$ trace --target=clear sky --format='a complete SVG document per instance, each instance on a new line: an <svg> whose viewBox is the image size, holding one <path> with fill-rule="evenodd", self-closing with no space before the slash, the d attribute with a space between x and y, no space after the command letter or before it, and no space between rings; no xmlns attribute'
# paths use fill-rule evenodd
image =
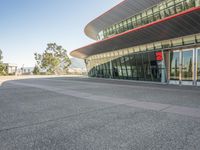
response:
<svg viewBox="0 0 200 150"><path fill-rule="evenodd" d="M36 52L42 52L46 48L46 44L50 42L55 42L60 45L61 45L70 52L70 51L88 44L94 42L86 36L83 31L86 24L109 9L117 4L123 0L0 0L0 49L2 49L4 58L3 62L16 63L20 68L23 64L27 67L34 66L35 63L33 53Z"/></svg>

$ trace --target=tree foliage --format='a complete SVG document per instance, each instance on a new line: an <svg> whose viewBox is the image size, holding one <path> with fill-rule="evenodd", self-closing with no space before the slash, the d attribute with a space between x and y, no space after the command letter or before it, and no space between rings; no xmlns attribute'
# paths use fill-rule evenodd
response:
<svg viewBox="0 0 200 150"><path fill-rule="evenodd" d="M58 74L67 73L68 69L68 68L71 64L71 60L69 58L67 54L67 51L61 46L59 46L55 43L50 43L46 45L48 46L47 47L42 54L36 53L34 54L36 62L37 62L37 66L41 69L47 71L47 73L52 74Z"/></svg>
<svg viewBox="0 0 200 150"><path fill-rule="evenodd" d="M0 48L0 63L2 63L3 55L2 54L2 50Z"/></svg>
<svg viewBox="0 0 200 150"><path fill-rule="evenodd" d="M0 48L0 75L6 75L7 74L6 71L6 66L4 65L2 60L3 58L2 50Z"/></svg>
<svg viewBox="0 0 200 150"><path fill-rule="evenodd" d="M33 74L36 75L40 75L40 69L36 64L33 70Z"/></svg>

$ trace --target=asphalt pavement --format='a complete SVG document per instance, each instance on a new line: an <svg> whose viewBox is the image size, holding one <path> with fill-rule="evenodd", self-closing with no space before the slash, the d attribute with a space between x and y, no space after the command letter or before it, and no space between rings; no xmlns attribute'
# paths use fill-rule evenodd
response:
<svg viewBox="0 0 200 150"><path fill-rule="evenodd" d="M182 86L167 85L126 81L84 78L78 77L57 77L49 78L25 79L9 81L4 82L0 87L0 150L200 150L200 87Z"/></svg>

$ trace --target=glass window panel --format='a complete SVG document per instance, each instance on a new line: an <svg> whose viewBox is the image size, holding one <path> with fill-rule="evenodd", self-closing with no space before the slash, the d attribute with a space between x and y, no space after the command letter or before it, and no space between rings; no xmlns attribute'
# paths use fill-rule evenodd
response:
<svg viewBox="0 0 200 150"><path fill-rule="evenodd" d="M119 74L118 71L116 60L113 60L112 63L112 72L113 78L118 78Z"/></svg>
<svg viewBox="0 0 200 150"><path fill-rule="evenodd" d="M136 19L134 15L132 18L132 21L136 21Z"/></svg>
<svg viewBox="0 0 200 150"><path fill-rule="evenodd" d="M154 19L153 15L149 15L148 18L148 22L150 23L154 21Z"/></svg>
<svg viewBox="0 0 200 150"><path fill-rule="evenodd" d="M160 13L161 18L165 18L166 17L165 12L164 10L161 10Z"/></svg>
<svg viewBox="0 0 200 150"><path fill-rule="evenodd" d="M170 7L169 8L169 15L174 15L176 12L175 8L176 7L172 6Z"/></svg>
<svg viewBox="0 0 200 150"><path fill-rule="evenodd" d="M162 46L161 42L157 42L155 43L154 44L155 48L158 49L162 48Z"/></svg>
<svg viewBox="0 0 200 150"><path fill-rule="evenodd" d="M133 23L133 27L136 28L137 26L137 22L135 20Z"/></svg>
<svg viewBox="0 0 200 150"><path fill-rule="evenodd" d="M172 42L173 46L176 46L183 45L183 43L182 38L177 38L179 39L173 39Z"/></svg>
<svg viewBox="0 0 200 150"><path fill-rule="evenodd" d="M130 23L126 26L128 26L128 29L133 29L133 27L132 23Z"/></svg>
<svg viewBox="0 0 200 150"><path fill-rule="evenodd" d="M152 15L152 9L148 9L150 10L147 10L147 15Z"/></svg>
<svg viewBox="0 0 200 150"><path fill-rule="evenodd" d="M119 55L123 56L121 55L123 55L123 51L121 49L119 52Z"/></svg>
<svg viewBox="0 0 200 150"><path fill-rule="evenodd" d="M142 54L137 54L135 55L136 61L137 75L137 76L139 80L144 80L144 72L143 67Z"/></svg>
<svg viewBox="0 0 200 150"><path fill-rule="evenodd" d="M163 10L167 7L166 6L165 2L162 2L159 6L160 11L161 10Z"/></svg>
<svg viewBox="0 0 200 150"><path fill-rule="evenodd" d="M128 55L124 57L126 65L127 75L128 78L132 78L132 74L131 70L132 68L130 64L130 59Z"/></svg>
<svg viewBox="0 0 200 150"><path fill-rule="evenodd" d="M135 58L136 54L128 56L130 57L130 62L129 62L132 68L132 75L133 79L137 80L137 72L136 63L136 59Z"/></svg>
<svg viewBox="0 0 200 150"><path fill-rule="evenodd" d="M132 21L130 17L127 21L129 23L133 22Z"/></svg>
<svg viewBox="0 0 200 150"><path fill-rule="evenodd" d="M175 2L176 4L182 2L184 0L175 0Z"/></svg>
<svg viewBox="0 0 200 150"><path fill-rule="evenodd" d="M144 25L148 23L149 23L149 21L147 17L143 17L142 20L142 24Z"/></svg>
<svg viewBox="0 0 200 150"><path fill-rule="evenodd" d="M160 42L162 43L162 47L164 48L168 48L171 47L171 41L169 40L164 41Z"/></svg>
<svg viewBox="0 0 200 150"><path fill-rule="evenodd" d="M157 81L161 82L161 74L162 72L161 61L158 61L156 58L156 53L158 52L153 52L149 53L150 68L151 77L153 81Z"/></svg>
<svg viewBox="0 0 200 150"><path fill-rule="evenodd" d="M159 10L158 6L154 6L156 7L153 7L153 11L154 13L159 11Z"/></svg>
<svg viewBox="0 0 200 150"><path fill-rule="evenodd" d="M195 36L193 35L191 36L183 37L184 44L190 44L195 43Z"/></svg>
<svg viewBox="0 0 200 150"><path fill-rule="evenodd" d="M175 9L176 9L176 13L178 13L184 10L183 5L182 1L181 3L180 1L178 4L177 2Z"/></svg>
<svg viewBox="0 0 200 150"><path fill-rule="evenodd" d="M183 51L182 54L182 80L184 80L191 81L193 76L193 50L188 50L190 51Z"/></svg>
<svg viewBox="0 0 200 150"><path fill-rule="evenodd" d="M143 56L143 64L145 76L145 80L150 81L152 81L151 74L150 65L148 55L150 53L146 53L142 54Z"/></svg>
<svg viewBox="0 0 200 150"><path fill-rule="evenodd" d="M139 14L135 17L138 19L136 20L141 19L141 15Z"/></svg>
<svg viewBox="0 0 200 150"><path fill-rule="evenodd" d="M126 63L124 57L121 57L120 59L121 63L121 67L123 76L124 77L126 78L127 76Z"/></svg>
<svg viewBox="0 0 200 150"><path fill-rule="evenodd" d="M142 23L141 19L137 19L137 26L141 26L142 24Z"/></svg>
<svg viewBox="0 0 200 150"><path fill-rule="evenodd" d="M198 49L197 50L197 80L200 81L200 48Z"/></svg>
<svg viewBox="0 0 200 150"><path fill-rule="evenodd" d="M117 69L119 77L119 78L123 78L123 73L121 68L120 59L119 57L117 60L116 58Z"/></svg>
<svg viewBox="0 0 200 150"><path fill-rule="evenodd" d="M129 54L134 52L134 48L130 48L128 49L129 53Z"/></svg>
<svg viewBox="0 0 200 150"><path fill-rule="evenodd" d="M167 2L167 7L170 7L174 5L174 1L172 0L171 0Z"/></svg>
<svg viewBox="0 0 200 150"><path fill-rule="evenodd" d="M128 54L128 49L125 49L124 51L124 55Z"/></svg>
<svg viewBox="0 0 200 150"><path fill-rule="evenodd" d="M154 19L155 21L160 19L160 13L159 12L154 14Z"/></svg>
<svg viewBox="0 0 200 150"><path fill-rule="evenodd" d="M147 49L149 50L153 50L154 48L154 44L152 42L151 44L147 44Z"/></svg>
<svg viewBox="0 0 200 150"><path fill-rule="evenodd" d="M170 80L179 80L179 76L180 68L179 70L180 57L180 53L178 52L171 51L170 54Z"/></svg>
<svg viewBox="0 0 200 150"><path fill-rule="evenodd" d="M135 47L134 46L134 51L137 52L141 51L140 50L139 46Z"/></svg>
<svg viewBox="0 0 200 150"><path fill-rule="evenodd" d="M146 17L146 13L145 11L142 13L142 17Z"/></svg>
<svg viewBox="0 0 200 150"><path fill-rule="evenodd" d="M200 42L200 34L196 35L196 41L199 42Z"/></svg>
<svg viewBox="0 0 200 150"><path fill-rule="evenodd" d="M146 45L141 45L140 48L141 51L146 51Z"/></svg>

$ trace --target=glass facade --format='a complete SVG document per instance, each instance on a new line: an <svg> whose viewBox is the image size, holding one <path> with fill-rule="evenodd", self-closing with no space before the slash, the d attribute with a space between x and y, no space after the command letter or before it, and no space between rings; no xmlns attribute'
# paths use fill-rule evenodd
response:
<svg viewBox="0 0 200 150"><path fill-rule="evenodd" d="M184 49L184 50L175 51L171 51L170 54L170 80L177 80L188 81L192 81L193 79L194 68L193 49L191 50ZM181 74L181 79L180 77Z"/></svg>
<svg viewBox="0 0 200 150"><path fill-rule="evenodd" d="M200 49L198 49L197 52L197 80L200 81Z"/></svg>
<svg viewBox="0 0 200 150"><path fill-rule="evenodd" d="M174 39L167 40L133 47L112 51L91 56L85 59L86 64L88 71L88 75L92 77L108 78L133 80L146 81L160 82L175 81L194 81L194 64L196 60L197 64L196 71L197 75L196 79L200 82L200 49L196 50L193 46L200 45L200 34L195 35L191 35ZM194 54L195 52L197 55L194 59ZM192 47L188 49L186 47Z"/></svg>
<svg viewBox="0 0 200 150"><path fill-rule="evenodd" d="M182 77L181 79L185 81L192 81L193 79L193 50L186 50L182 52L182 74L181 72Z"/></svg>
<svg viewBox="0 0 200 150"><path fill-rule="evenodd" d="M100 40L104 39L123 32L133 29L138 27L164 18L181 12L191 8L194 7L200 6L200 0L166 0L156 5L133 16L120 22L109 27L105 29L99 33L97 39Z"/></svg>
<svg viewBox="0 0 200 150"><path fill-rule="evenodd" d="M132 54L120 57L116 59L112 60L108 62L92 68L89 72L89 76L94 77L112 78L119 79L129 79L145 81L157 81L161 82L161 77L162 69L163 69L160 62L163 60L157 60L156 56L157 52L148 52L146 53L142 53Z"/></svg>
<svg viewBox="0 0 200 150"><path fill-rule="evenodd" d="M175 51L171 51L170 54L170 80L179 80L179 74L180 72L179 67L180 63L179 65L180 59L180 53Z"/></svg>

